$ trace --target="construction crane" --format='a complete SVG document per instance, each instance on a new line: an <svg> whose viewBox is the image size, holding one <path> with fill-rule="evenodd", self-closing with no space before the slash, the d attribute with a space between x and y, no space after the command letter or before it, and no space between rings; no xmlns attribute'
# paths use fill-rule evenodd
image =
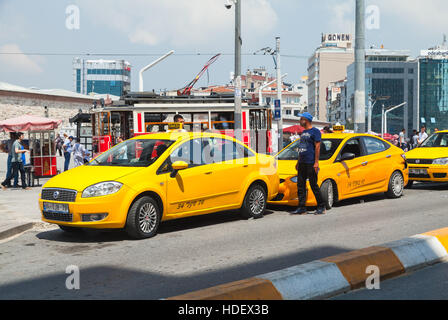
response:
<svg viewBox="0 0 448 320"><path fill-rule="evenodd" d="M191 90L197 82L207 70L211 64L212 64L218 59L221 54L217 54L211 58L204 66L194 79L183 88L177 91L178 96L183 96L187 95L188 97L191 93Z"/></svg>

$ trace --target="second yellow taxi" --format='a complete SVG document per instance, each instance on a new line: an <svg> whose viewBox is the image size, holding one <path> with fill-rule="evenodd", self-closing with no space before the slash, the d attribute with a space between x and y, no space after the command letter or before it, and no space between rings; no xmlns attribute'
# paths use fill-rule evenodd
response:
<svg viewBox="0 0 448 320"><path fill-rule="evenodd" d="M333 204L340 200L372 194L385 192L390 198L397 198L402 196L404 188L408 182L408 168L403 150L376 136L364 134L338 133L322 134L319 166L318 183L327 209L331 208ZM296 166L298 158L298 148L300 140L296 140L280 152L277 156L280 180L279 192L276 198L268 202L272 204L298 206L297 186L297 173ZM307 182L307 206L316 206L316 200Z"/></svg>
<svg viewBox="0 0 448 320"><path fill-rule="evenodd" d="M77 231L83 228L124 228L133 238L147 238L155 235L161 221L227 210L240 209L243 217L262 217L266 206L266 201L276 196L278 189L278 177L275 159L271 156L258 154L235 139L221 134L172 132L152 134L136 137L121 143L95 158L88 164L67 171L49 180L43 187L39 200L43 221L58 224L63 231Z"/></svg>

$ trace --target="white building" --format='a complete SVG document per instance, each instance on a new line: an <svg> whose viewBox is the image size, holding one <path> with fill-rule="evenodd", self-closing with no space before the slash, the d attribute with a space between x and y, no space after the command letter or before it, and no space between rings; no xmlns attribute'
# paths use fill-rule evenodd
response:
<svg viewBox="0 0 448 320"><path fill-rule="evenodd" d="M101 94L109 94L115 96L122 96L125 91L130 91L130 81L131 67L130 63L124 60L87 60L79 58L74 58L73 63L73 78L74 88L76 92L84 94L96 93Z"/></svg>

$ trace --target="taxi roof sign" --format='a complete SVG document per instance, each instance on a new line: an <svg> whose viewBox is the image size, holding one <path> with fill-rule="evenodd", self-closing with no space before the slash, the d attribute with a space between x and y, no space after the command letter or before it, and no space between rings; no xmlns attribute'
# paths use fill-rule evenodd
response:
<svg viewBox="0 0 448 320"><path fill-rule="evenodd" d="M340 132L346 131L345 130L345 126L343 125L336 125L332 127L333 131Z"/></svg>
<svg viewBox="0 0 448 320"><path fill-rule="evenodd" d="M174 123L169 123L168 126L168 130L176 130L183 129L183 123L179 122L172 122Z"/></svg>

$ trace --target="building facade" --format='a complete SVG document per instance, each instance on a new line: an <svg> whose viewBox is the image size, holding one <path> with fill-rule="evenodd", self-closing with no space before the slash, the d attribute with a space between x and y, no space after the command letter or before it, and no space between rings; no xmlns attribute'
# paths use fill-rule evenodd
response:
<svg viewBox="0 0 448 320"><path fill-rule="evenodd" d="M73 74L74 88L76 92L84 94L96 93L99 94L108 94L116 96L122 96L125 91L130 91L130 85L131 65L126 60L87 60L79 58L75 58L73 61Z"/></svg>
<svg viewBox="0 0 448 320"><path fill-rule="evenodd" d="M448 129L448 46L444 43L443 45L421 51L419 59L419 86L419 108L417 118L419 127L425 125L430 133L436 128L441 129Z"/></svg>
<svg viewBox="0 0 448 320"><path fill-rule="evenodd" d="M308 89L308 111L318 119L323 121L327 121L327 89L330 83L347 77L347 66L354 62L354 51L352 45L352 34L323 34L322 39L321 46L317 48L308 61L308 79L307 83Z"/></svg>
<svg viewBox="0 0 448 320"><path fill-rule="evenodd" d="M381 119L383 104L386 109L406 102L404 106L388 113L386 132L394 134L399 132L404 128L409 133L418 127L418 122L417 118L418 110L418 61L410 59L410 55L409 51L402 50L370 49L366 51L366 123L366 129L368 122L368 106L372 104L372 125L371 130L381 134L382 122L382 117ZM355 85L355 64L353 63L347 67L347 88L345 100L346 112L348 122L353 122L353 112Z"/></svg>

